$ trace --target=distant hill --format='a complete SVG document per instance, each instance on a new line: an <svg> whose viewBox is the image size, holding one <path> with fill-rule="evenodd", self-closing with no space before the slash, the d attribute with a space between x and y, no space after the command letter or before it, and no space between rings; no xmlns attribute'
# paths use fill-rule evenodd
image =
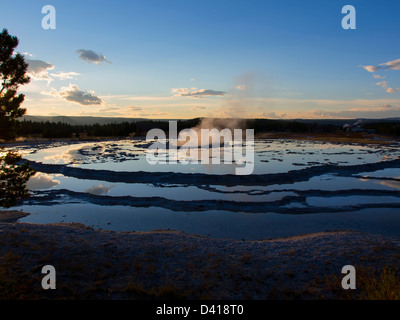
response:
<svg viewBox="0 0 400 320"><path fill-rule="evenodd" d="M400 120L400 116L395 118L371 119L357 118L359 119L292 119L299 122L308 123L328 124L332 125L341 126L345 124L351 124L357 122L361 124L379 123L390 122L399 122Z"/></svg>

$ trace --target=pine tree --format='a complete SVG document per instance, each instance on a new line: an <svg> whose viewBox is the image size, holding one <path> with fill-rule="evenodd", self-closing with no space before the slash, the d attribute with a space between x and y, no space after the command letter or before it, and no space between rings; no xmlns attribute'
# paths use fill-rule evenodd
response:
<svg viewBox="0 0 400 320"><path fill-rule="evenodd" d="M17 90L20 85L26 84L31 80L26 74L28 66L25 62L23 55L13 52L19 42L15 36L10 36L7 30L5 28L0 34L0 79L1 83L0 96L0 139L8 141L16 138L20 122L17 120L25 114L26 109L20 108L25 96L22 94L17 95ZM22 158L18 153L11 151L5 152L4 148L0 148L0 205L4 207L9 207L15 205L19 199L27 197L30 194L26 188L26 183L34 173L27 163L18 165Z"/></svg>

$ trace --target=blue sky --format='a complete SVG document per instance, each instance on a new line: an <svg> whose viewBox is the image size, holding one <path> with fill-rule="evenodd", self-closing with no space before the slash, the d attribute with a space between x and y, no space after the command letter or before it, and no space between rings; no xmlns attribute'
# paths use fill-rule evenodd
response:
<svg viewBox="0 0 400 320"><path fill-rule="evenodd" d="M6 28L21 40L17 51L23 53L30 65L31 83L19 89L27 96L24 105L30 115L77 115L162 118L191 118L199 116L290 118L374 118L400 116L400 51L398 14L400 7L399 1L373 1L363 0L333 1L329 0L309 1L239 1L235 0L193 1L189 0L139 1L48 1L15 0L1 2L0 29ZM344 30L341 25L342 9L346 4L356 7L357 30ZM46 5L53 5L56 10L56 30L42 29L42 8Z"/></svg>

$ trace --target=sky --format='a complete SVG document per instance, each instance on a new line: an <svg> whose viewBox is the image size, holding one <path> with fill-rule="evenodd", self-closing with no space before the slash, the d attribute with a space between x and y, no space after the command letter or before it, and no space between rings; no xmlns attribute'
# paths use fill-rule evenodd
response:
<svg viewBox="0 0 400 320"><path fill-rule="evenodd" d="M377 118L400 117L400 24L398 20L400 1L341 0L278 0L218 0L208 1L176 0L116 1L94 0L76 1L0 0L0 31L5 28L20 41L16 51L25 55L31 82L18 90L26 96L23 106L29 115L128 117L160 119L182 119L205 117L293 119L298 118ZM341 12L344 5L353 5L356 11L356 29L343 29L342 20L347 14ZM42 20L48 21L48 11L41 12L46 4L55 7L55 29L43 29Z"/></svg>

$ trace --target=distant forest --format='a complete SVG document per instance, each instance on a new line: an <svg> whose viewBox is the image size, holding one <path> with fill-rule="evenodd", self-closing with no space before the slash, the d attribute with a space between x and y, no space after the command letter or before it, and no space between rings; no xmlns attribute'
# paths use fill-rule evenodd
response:
<svg viewBox="0 0 400 320"><path fill-rule="evenodd" d="M149 120L134 122L125 122L102 124L78 125L73 125L62 122L52 122L48 121L44 122L40 122L28 120L25 120L20 123L21 125L18 132L20 136L26 137L31 136L46 138L63 138L98 137L125 137L137 135L145 135L147 131L156 128L158 128L168 132L169 123L165 121L159 121ZM195 119L191 120L178 121L178 130L194 127L199 123L199 119Z"/></svg>
<svg viewBox="0 0 400 320"><path fill-rule="evenodd" d="M59 122L23 120L19 130L19 135L26 137L59 138L74 138L97 137L124 137L145 135L147 131L156 128L161 129L167 132L169 127L168 121L156 120L142 120L135 122L123 122L103 124L75 125ZM254 129L255 134L266 132L308 133L336 133L343 132L343 125L339 124L326 123L322 121L280 120L263 119L248 119L237 122L242 129ZM400 136L400 122L379 122L377 123L369 123L362 125L362 129L369 130L373 130L379 134ZM195 119L178 121L178 132L184 129L196 127L201 121L200 117ZM224 121L222 120L217 128L222 130Z"/></svg>
<svg viewBox="0 0 400 320"><path fill-rule="evenodd" d="M384 135L399 136L400 136L400 122L386 122L382 123L373 123L365 124L362 128L375 130L376 133Z"/></svg>

